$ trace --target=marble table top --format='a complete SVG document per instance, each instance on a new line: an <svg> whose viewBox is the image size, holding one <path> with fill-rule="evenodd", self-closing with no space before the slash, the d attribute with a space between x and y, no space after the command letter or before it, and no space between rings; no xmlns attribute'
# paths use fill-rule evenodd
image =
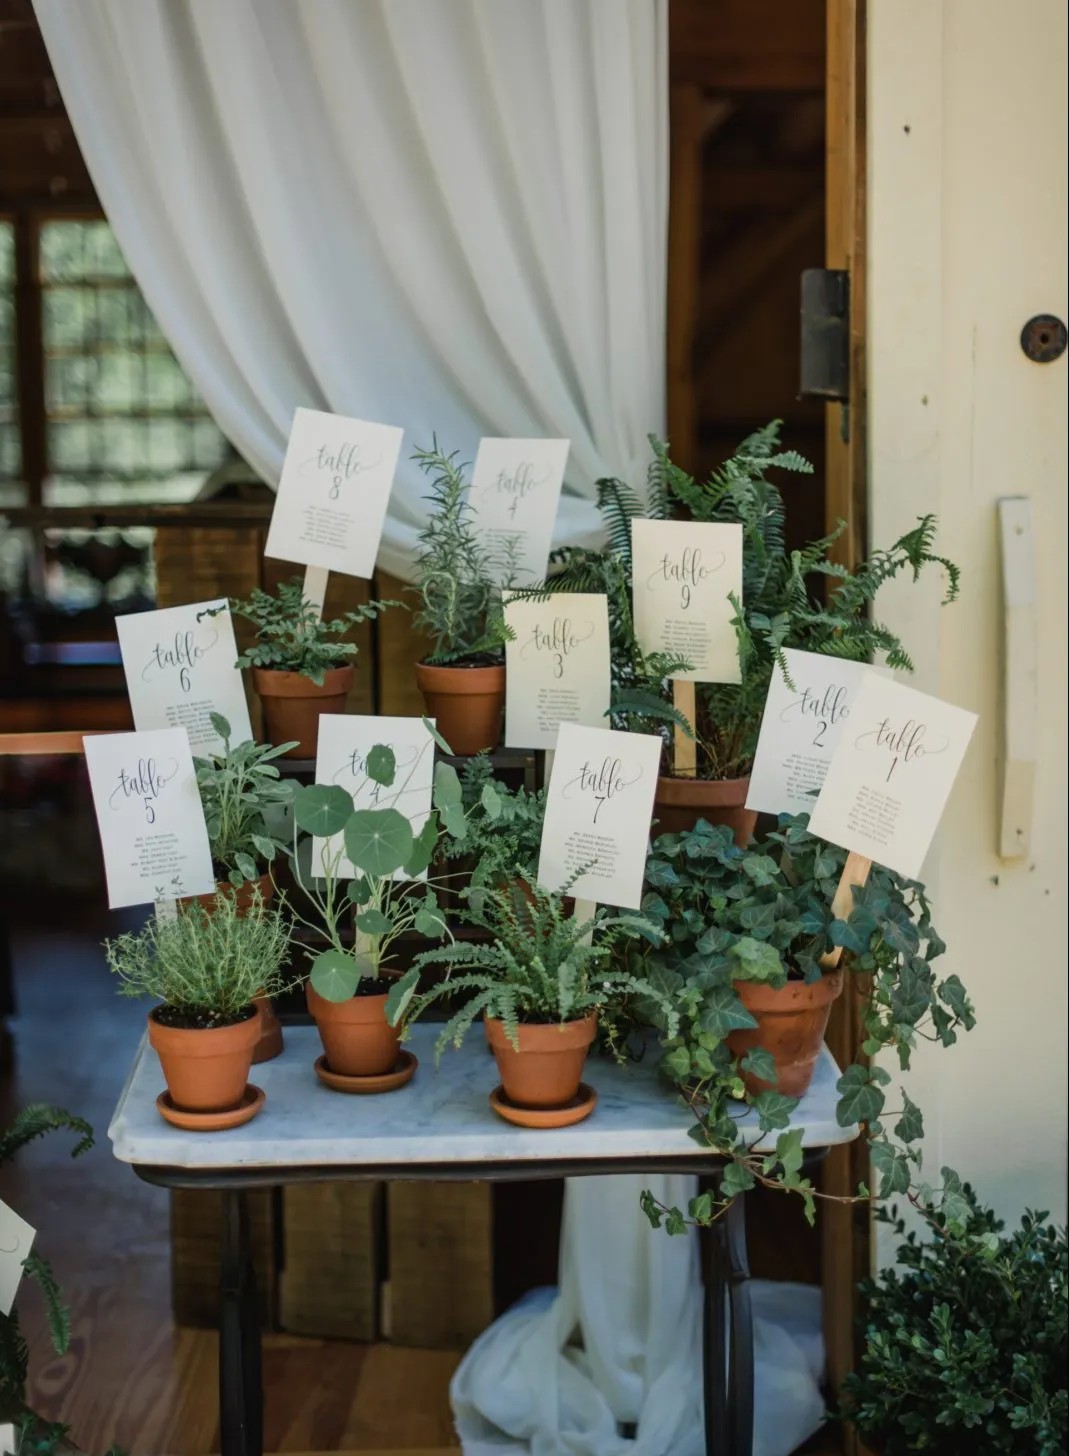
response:
<svg viewBox="0 0 1069 1456"><path fill-rule="evenodd" d="M267 1093L261 1113L243 1127L212 1134L183 1132L164 1122L154 1103L165 1082L155 1054L143 1039L109 1129L115 1157L127 1163L206 1171L353 1165L394 1166L403 1178L405 1165L585 1159L701 1158L704 1150L686 1133L693 1120L672 1089L657 1076L654 1050L642 1063L619 1066L607 1058L590 1057L583 1079L598 1092L598 1104L586 1121L558 1130L525 1130L506 1123L493 1112L487 1099L498 1081L495 1063L476 1027L459 1051L449 1048L435 1067L436 1025L416 1025L406 1045L420 1060L414 1079L399 1091L375 1096L342 1095L320 1084L312 1067L322 1048L314 1025L285 1027L285 1049L279 1058L252 1068L251 1081ZM837 1067L825 1047L810 1090L797 1108L793 1125L805 1128L805 1146L822 1147L852 1141L859 1129L839 1127L835 1118ZM774 1146L776 1134L758 1147Z"/></svg>

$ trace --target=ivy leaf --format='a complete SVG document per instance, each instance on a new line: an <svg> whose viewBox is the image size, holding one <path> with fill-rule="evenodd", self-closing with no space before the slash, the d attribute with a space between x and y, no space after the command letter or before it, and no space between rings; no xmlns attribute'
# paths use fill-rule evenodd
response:
<svg viewBox="0 0 1069 1456"><path fill-rule="evenodd" d="M377 744L368 752L365 762L365 772L369 779L382 786L392 786L396 773L396 755L388 745Z"/></svg>
<svg viewBox="0 0 1069 1456"><path fill-rule="evenodd" d="M768 943L745 935L737 939L730 949L730 954L736 958L743 970L743 978L750 981L771 982L785 979L785 972L779 952Z"/></svg>
<svg viewBox="0 0 1069 1456"><path fill-rule="evenodd" d="M786 1096L776 1091L764 1091L754 1098L752 1104L759 1119L759 1124L763 1132L789 1127L791 1115L800 1099Z"/></svg>
<svg viewBox="0 0 1069 1456"><path fill-rule="evenodd" d="M662 1066L673 1080L682 1083L691 1075L691 1057L687 1047L682 1045L673 1048L662 1058Z"/></svg>
<svg viewBox="0 0 1069 1456"><path fill-rule="evenodd" d="M871 1157L873 1166L879 1174L881 1179L877 1197L884 1198L908 1192L911 1180L909 1161L903 1153L887 1142L874 1142L871 1148Z"/></svg>
<svg viewBox="0 0 1069 1456"><path fill-rule="evenodd" d="M837 1123L844 1128L858 1123L875 1121L884 1106L884 1095L872 1073L883 1069L870 1069L854 1064L838 1079L837 1086L841 1098L836 1109Z"/></svg>
<svg viewBox="0 0 1069 1456"><path fill-rule="evenodd" d="M343 831L354 809L351 795L339 785L308 785L298 787L294 794L294 815L297 826L306 832L320 838L327 838Z"/></svg>
<svg viewBox="0 0 1069 1456"><path fill-rule="evenodd" d="M358 969L352 957L338 950L329 949L316 956L312 963L310 977L311 983L316 992L325 999L332 1002L344 1002L355 994L359 978Z"/></svg>
<svg viewBox="0 0 1069 1456"><path fill-rule="evenodd" d="M699 1023L701 1031L714 1035L723 1040L731 1031L757 1027L757 1021L744 1006L731 985L720 985L711 989L704 998Z"/></svg>
<svg viewBox="0 0 1069 1456"><path fill-rule="evenodd" d="M752 1047L740 1061L741 1069L757 1079L775 1086L778 1080L778 1076L774 1057L765 1047Z"/></svg>
<svg viewBox="0 0 1069 1456"><path fill-rule="evenodd" d="M974 1025L973 1009L964 986L955 973L939 984L939 994L957 1018L961 1020L968 1030Z"/></svg>
<svg viewBox="0 0 1069 1456"><path fill-rule="evenodd" d="M708 1190L691 1199L688 1206L688 1213L691 1220L698 1224L707 1224L711 1222L713 1217L713 1196Z"/></svg>
<svg viewBox="0 0 1069 1456"><path fill-rule="evenodd" d="M676 1208L671 1208L665 1218L665 1230L670 1235L681 1235L687 1233L687 1224L681 1212Z"/></svg>
<svg viewBox="0 0 1069 1456"><path fill-rule="evenodd" d="M343 829L346 854L357 869L372 878L381 878L392 874L404 865L412 853L415 841L409 820L396 809L389 808L376 810L359 810L352 813Z"/></svg>
<svg viewBox="0 0 1069 1456"><path fill-rule="evenodd" d="M903 1090L904 1107L902 1113L894 1128L895 1135L904 1143L910 1143L922 1139L924 1135L923 1116L921 1109L911 1100L907 1093Z"/></svg>
<svg viewBox="0 0 1069 1456"><path fill-rule="evenodd" d="M355 920L356 928L367 935L381 935L389 933L393 928L393 920L376 907L372 907L357 915Z"/></svg>
<svg viewBox="0 0 1069 1456"><path fill-rule="evenodd" d="M419 973L417 969L412 968L393 983L387 996L385 1011L387 1020L391 1026L396 1026L403 1016L414 995L418 985Z"/></svg>
<svg viewBox="0 0 1069 1456"><path fill-rule="evenodd" d="M776 1157L783 1170L783 1181L789 1186L796 1181L804 1159L804 1151L802 1143L805 1130L797 1128L781 1134L776 1143Z"/></svg>
<svg viewBox="0 0 1069 1456"><path fill-rule="evenodd" d="M742 1162L735 1160L728 1163L724 1169L720 1182L720 1190L722 1198L726 1201L751 1190L755 1185L755 1178L750 1169Z"/></svg>

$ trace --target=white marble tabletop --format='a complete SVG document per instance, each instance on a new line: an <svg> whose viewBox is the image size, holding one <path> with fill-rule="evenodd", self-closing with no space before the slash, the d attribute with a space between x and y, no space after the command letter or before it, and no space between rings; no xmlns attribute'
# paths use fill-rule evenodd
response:
<svg viewBox="0 0 1069 1456"><path fill-rule="evenodd" d="M476 1026L460 1050L447 1049L436 1068L433 1046L439 1027L417 1024L407 1045L420 1059L414 1079L399 1091L375 1096L342 1095L320 1084L312 1067L322 1049L315 1026L287 1026L282 1056L252 1069L251 1081L265 1090L267 1102L259 1115L243 1127L212 1134L183 1132L164 1122L154 1103L165 1082L155 1054L143 1039L109 1129L115 1157L129 1163L202 1170L341 1165L397 1166L400 1177L406 1165L538 1160L702 1157L703 1150L686 1132L693 1120L672 1089L657 1076L655 1049L642 1063L619 1066L607 1058L590 1057L583 1079L598 1092L598 1105L585 1121L559 1130L525 1130L506 1123L493 1112L487 1099L498 1081L494 1062ZM852 1141L859 1129L839 1127L835 1118L837 1067L825 1047L811 1087L795 1113L794 1125L805 1128L805 1146L820 1147Z"/></svg>

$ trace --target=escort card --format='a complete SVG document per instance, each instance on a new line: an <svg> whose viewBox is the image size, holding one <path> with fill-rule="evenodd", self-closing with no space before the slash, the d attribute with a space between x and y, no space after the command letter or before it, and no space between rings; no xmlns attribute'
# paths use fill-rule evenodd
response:
<svg viewBox="0 0 1069 1456"><path fill-rule="evenodd" d="M634 909L640 908L651 818L663 744L661 737L565 724L560 727L548 790L537 881L548 889L557 890L579 870L583 871L568 892L577 899Z"/></svg>
<svg viewBox="0 0 1069 1456"><path fill-rule="evenodd" d="M487 542L500 565L499 585L539 582L545 578L570 441L565 439L482 438L473 467L468 503L477 517L480 537Z"/></svg>
<svg viewBox="0 0 1069 1456"><path fill-rule="evenodd" d="M514 598L504 601L505 620L515 631L515 639L506 644L506 747L555 750L559 726L567 722L589 727L603 727L610 704L610 655L607 598L600 594L556 593L540 600Z"/></svg>
<svg viewBox="0 0 1069 1456"><path fill-rule="evenodd" d="M865 674L872 670L867 664L793 649L784 649L791 686L778 665L774 668L758 740L745 807L770 814L812 812L836 747L850 717L851 705Z"/></svg>
<svg viewBox="0 0 1069 1456"><path fill-rule="evenodd" d="M232 744L251 740L252 732L241 672L235 665L237 654L232 620L226 599L116 617L116 624L135 727L139 732L175 726L186 729L193 752L204 755L221 751L223 742L210 723L210 713L217 712L230 722ZM209 610L217 614L198 618Z"/></svg>
<svg viewBox="0 0 1069 1456"><path fill-rule="evenodd" d="M810 820L812 833L875 861L908 878L917 878L977 722L976 715L869 670L864 675Z"/></svg>
<svg viewBox="0 0 1069 1456"><path fill-rule="evenodd" d="M9 1317L23 1274L22 1262L30 1255L36 1230L0 1199L0 1313Z"/></svg>
<svg viewBox="0 0 1069 1456"><path fill-rule="evenodd" d="M320 716L316 776L317 784L338 784L351 794L356 809L396 809L409 820L414 834L419 834L431 811L434 764L434 739L421 718L324 714ZM378 744L392 749L396 766L392 785L382 785L368 775L368 755ZM317 843L320 853L332 857L343 849L343 837L339 835ZM353 879L358 871L343 854L336 873L342 879ZM406 876L399 870L393 878L405 880Z"/></svg>
<svg viewBox="0 0 1069 1456"><path fill-rule="evenodd" d="M197 786L188 736L182 727L139 732L86 736L84 747L104 857L110 908L114 909L213 892L215 880L203 810Z"/></svg>
<svg viewBox="0 0 1069 1456"><path fill-rule="evenodd" d="M390 492L401 448L403 432L400 428L307 409L296 409L265 548L264 555L366 579L373 575Z"/></svg>
<svg viewBox="0 0 1069 1456"><path fill-rule="evenodd" d="M673 674L678 681L738 683L741 679L732 597L742 601L742 526L736 523L704 523L636 518L632 522L633 586L635 631L644 653L665 652L690 662L691 670Z"/></svg>

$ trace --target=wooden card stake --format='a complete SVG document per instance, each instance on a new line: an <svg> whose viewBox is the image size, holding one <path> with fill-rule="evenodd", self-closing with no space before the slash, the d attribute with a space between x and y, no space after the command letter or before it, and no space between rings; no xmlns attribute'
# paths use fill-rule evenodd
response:
<svg viewBox="0 0 1069 1456"><path fill-rule="evenodd" d="M697 736L690 736L678 725L674 729L674 775L695 777L697 773ZM694 681L673 680L673 703L677 711L685 717L696 735L696 694Z"/></svg>
<svg viewBox="0 0 1069 1456"><path fill-rule="evenodd" d="M832 912L835 919L847 920L854 907L853 887L864 887L872 868L872 860L850 850L832 902ZM833 970L838 967L842 954L842 947L838 946L822 957L820 964L825 970Z"/></svg>
<svg viewBox="0 0 1069 1456"><path fill-rule="evenodd" d="M303 586L303 598L316 608L318 618L322 618L329 577L329 570L323 567L310 565L306 567Z"/></svg>

